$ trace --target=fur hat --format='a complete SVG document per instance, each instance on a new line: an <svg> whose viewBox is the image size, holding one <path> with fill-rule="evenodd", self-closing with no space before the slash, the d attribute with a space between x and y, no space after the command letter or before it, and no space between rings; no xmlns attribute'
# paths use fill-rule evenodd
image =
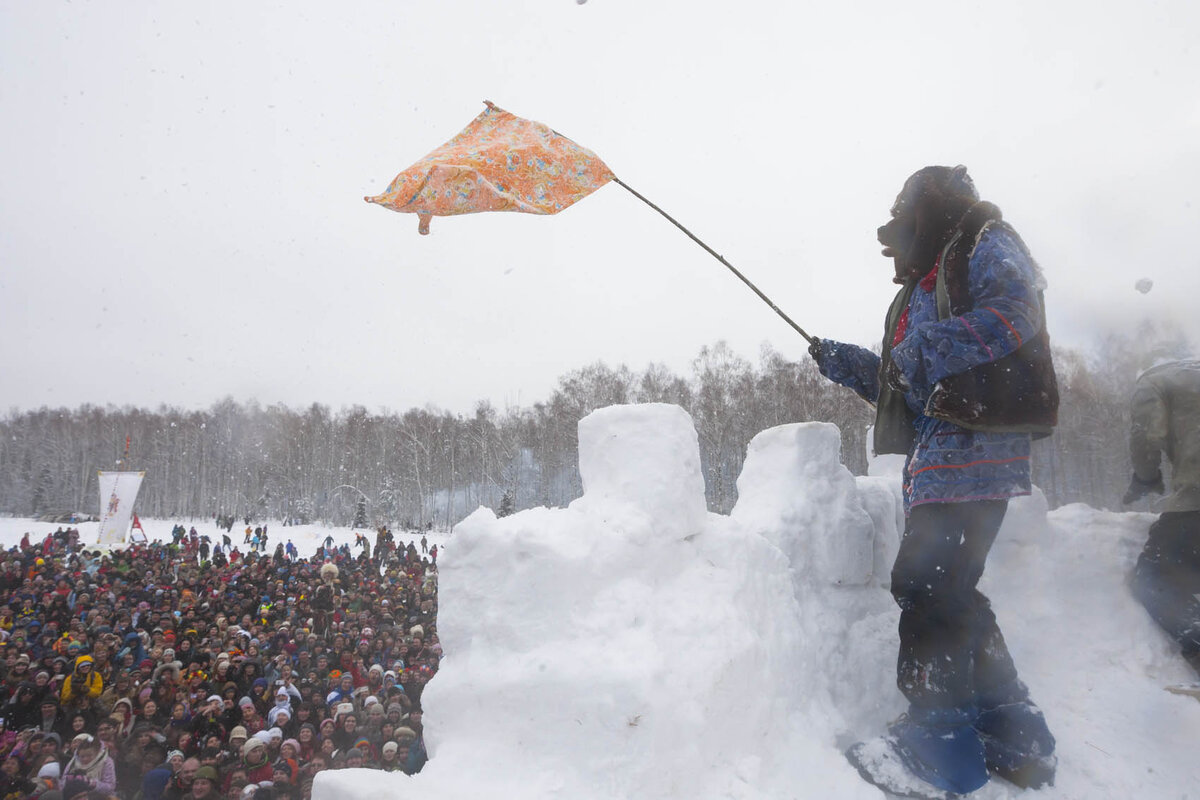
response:
<svg viewBox="0 0 1200 800"><path fill-rule="evenodd" d="M980 199L965 166L930 166L920 169L907 179L891 210L892 219L878 229L877 238L885 246L884 255L894 259L895 282L902 284L919 278L931 269L937 255L966 211Z"/></svg>

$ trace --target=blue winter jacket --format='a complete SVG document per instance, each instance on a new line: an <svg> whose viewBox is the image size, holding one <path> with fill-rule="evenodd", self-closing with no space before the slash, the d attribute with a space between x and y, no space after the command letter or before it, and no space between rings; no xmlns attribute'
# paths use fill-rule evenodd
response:
<svg viewBox="0 0 1200 800"><path fill-rule="evenodd" d="M1038 293L1042 287L1041 274L1016 235L996 225L983 232L968 263L968 287L974 303L971 311L939 321L935 290L935 273L931 273L912 290L903 338L892 348L892 359L912 385L904 400L915 415L915 442L909 452L904 474L905 509L925 503L1001 499L1030 493L1030 433L971 431L924 414L925 405L939 380L1008 355L1039 331L1043 323ZM821 373L874 402L879 395L880 356L862 347L826 340L822 342Z"/></svg>

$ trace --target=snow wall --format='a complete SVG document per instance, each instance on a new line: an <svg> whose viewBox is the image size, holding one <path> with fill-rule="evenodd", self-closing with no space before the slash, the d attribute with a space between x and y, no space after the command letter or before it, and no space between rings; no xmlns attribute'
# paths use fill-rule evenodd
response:
<svg viewBox="0 0 1200 800"><path fill-rule="evenodd" d="M531 509L500 520L484 507L459 524L441 561L439 627L446 657L423 697L430 762L414 777L359 770L320 773L314 786L315 800L414 798L477 800L481 798L880 798L845 762L840 752L849 742L880 732L905 706L894 684L897 613L885 586L903 522L896 459L875 461L870 476L855 478L841 464L839 431L825 423L792 424L764 431L751 442L738 484L739 500L729 517L706 512L696 430L688 414L676 405L649 404L598 409L579 424L580 469L585 494L566 509ZM1016 577L1012 598L985 582L1018 662L1060 740L1059 788L1014 796L1081 797L1152 796L1156 785L1178 798L1196 790L1196 768L1185 743L1200 735L1200 704L1162 692L1158 679L1186 678L1167 645L1120 586L1150 515L1129 515L1098 541L1081 542L1100 558L1079 579L1108 600L1068 619L1059 612L1071 591L1044 563L1051 538L1042 496L1014 500L988 570ZM1113 670L1056 678L1064 646L1094 651L1095 631L1121 625L1115 640L1100 644ZM1128 737L1140 735L1162 763L1157 769L1100 766ZM1161 725L1135 715L1182 714L1178 752L1163 749ZM1063 514L1074 528L1098 527L1092 510L1073 506ZM992 782L978 797L1009 797L1004 785ZM1041 635L1013 634L1031 616ZM1128 673L1139 673L1143 692L1133 692Z"/></svg>

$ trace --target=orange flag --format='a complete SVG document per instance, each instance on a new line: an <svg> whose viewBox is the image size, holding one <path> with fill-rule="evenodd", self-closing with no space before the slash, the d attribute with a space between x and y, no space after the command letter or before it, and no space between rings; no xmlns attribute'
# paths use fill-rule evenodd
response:
<svg viewBox="0 0 1200 800"><path fill-rule="evenodd" d="M491 211L514 211L536 214L555 214L615 179L613 174L595 154L558 134L544 124L520 118L487 102L487 108L455 137L395 177L384 194L363 198L368 202L379 204L395 211L419 214L419 233L428 234L431 217Z"/></svg>

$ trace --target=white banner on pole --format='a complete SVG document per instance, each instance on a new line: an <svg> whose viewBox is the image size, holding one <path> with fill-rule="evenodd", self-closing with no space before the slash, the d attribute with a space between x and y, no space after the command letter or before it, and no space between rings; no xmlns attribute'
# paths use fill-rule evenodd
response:
<svg viewBox="0 0 1200 800"><path fill-rule="evenodd" d="M132 472L98 471L100 502L100 519L98 544L111 544L124 543L132 520L135 500L145 475L144 471Z"/></svg>

